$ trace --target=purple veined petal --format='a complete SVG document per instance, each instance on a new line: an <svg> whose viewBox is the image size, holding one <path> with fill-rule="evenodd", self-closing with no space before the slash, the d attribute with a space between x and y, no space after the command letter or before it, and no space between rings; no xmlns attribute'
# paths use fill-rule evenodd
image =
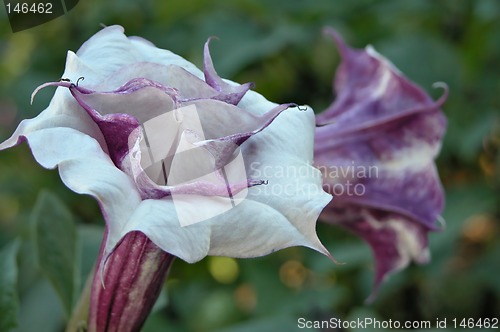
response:
<svg viewBox="0 0 500 332"><path fill-rule="evenodd" d="M365 240L370 246L375 257L376 270L373 290L366 302L372 302L375 298L381 283L390 275L405 268L412 262L423 264L427 263L430 259L427 236L429 229L398 214L381 210L372 209L357 205L345 205L332 202L322 213L322 218L332 224L339 225Z"/></svg>
<svg viewBox="0 0 500 332"><path fill-rule="evenodd" d="M220 93L213 99L220 100L233 105L237 105L248 91L253 87L253 83L247 83L240 85L233 85L228 83L221 79L215 70L212 59L210 54L209 47L210 41L214 38L212 37L206 41L204 48L204 74L206 83Z"/></svg>
<svg viewBox="0 0 500 332"><path fill-rule="evenodd" d="M127 82L116 90L107 92L100 92L82 87L74 84L70 84L69 88L78 103L88 112L94 117L118 114L124 114L132 116L140 123L144 123L149 120L166 112L169 112L176 108L179 98L176 90L146 78L136 78Z"/></svg>
<svg viewBox="0 0 500 332"><path fill-rule="evenodd" d="M175 65L165 65L154 63L144 62L140 62L121 68L108 77L101 83L92 89L99 91L107 91L116 90L132 80L139 78L145 78L151 81L159 84L162 88L167 87L176 91L179 100L185 100L208 99L215 97L219 93L201 79L185 69Z"/></svg>
<svg viewBox="0 0 500 332"><path fill-rule="evenodd" d="M296 106L295 104L287 104L277 105L269 102L262 114L256 115L238 107L221 101L210 99L203 99L201 100L191 101L182 103L182 106L194 105L198 111L198 115L203 131L205 139L210 140L221 139L225 137L232 137L225 140L240 141L240 144L245 141L244 137L253 132L257 133L266 128L282 112L287 109ZM242 135L239 140L238 135Z"/></svg>
<svg viewBox="0 0 500 332"><path fill-rule="evenodd" d="M250 124L240 129L243 131L223 137L198 142L197 145L205 147L214 157L216 161L215 168L218 169L228 163L237 149L252 136L259 133L269 126L282 112L292 107L296 107L296 104L284 104L277 106L270 111L259 117L255 117L255 122ZM250 126L254 128L249 128Z"/></svg>
<svg viewBox="0 0 500 332"><path fill-rule="evenodd" d="M316 129L315 148L315 164L324 172L325 188L336 197L339 203L363 205L395 212L417 221L429 229L436 228L434 224L443 209L444 201L443 190L434 165L434 159L439 152L446 125L446 119L439 108L446 98L447 92L435 103L423 90L403 76L391 63L369 47L365 50L356 50L348 47L337 33L329 31L333 36L340 50L342 61L335 80L336 100L326 111L318 116L317 122L322 123L332 122ZM357 186L358 192L351 191ZM347 192L350 185L351 193Z"/></svg>
<svg viewBox="0 0 500 332"><path fill-rule="evenodd" d="M222 254L239 257L249 257L265 254L291 245L305 245L329 256L328 251L323 247L315 232L315 222L322 208L331 200L331 196L322 191L320 172L311 166L314 131L308 130L314 127L314 113L310 108L304 112L282 112L264 131L250 137L241 147L245 160L246 169L250 171L249 185L258 184L248 189L248 198L224 213L217 214L229 201L227 197L221 197L221 202L216 196L190 195L175 194L168 199L145 200L131 219L131 223L124 228L124 232L137 229L143 232L162 248L189 262L197 261L209 252L202 251L205 244L203 236L205 229L212 236L210 253L215 254ZM172 215L165 209L177 211L172 216L176 216L179 210L187 212L208 211L216 215L214 218L179 228L178 223L186 219L199 221L197 216L184 216L171 220L165 220L167 215ZM288 164L291 168L308 171L298 176L269 177L268 185L258 185L263 183L258 179L267 180L264 170L268 167L281 167ZM275 226L265 231L266 235L251 243L243 239L264 230L259 227L269 222L263 216L272 214ZM256 97L251 104L263 108L276 107L276 105ZM285 195L276 195L271 189L282 188L289 190ZM266 242L270 237L279 240L270 245L259 244ZM184 236L192 237L195 233L198 238L187 241ZM238 170L238 167L229 167L228 171ZM255 209L246 209L247 204L251 204ZM187 243L198 246L190 248L186 247ZM290 146L291 141L297 142ZM235 175L227 174L229 178ZM230 179L229 183L236 183ZM171 231L178 235L173 236ZM296 140L299 133L300 139Z"/></svg>
<svg viewBox="0 0 500 332"><path fill-rule="evenodd" d="M439 152L446 125L446 119L440 109L447 97L448 92L445 86L445 94L435 102L419 87L407 79L387 60L370 47L360 50L349 48L335 31L328 30L335 40L343 59L335 78L336 100L322 113L318 116L314 148L315 164L322 172L324 181L323 188L334 196L335 200L326 207L321 216L322 221L343 226L366 241L371 247L376 259L375 288L369 300L373 300L380 284L388 275L402 269L412 261L425 264L429 259L427 244L427 232L438 229L435 223L440 217L444 204L444 194L434 162Z"/></svg>
<svg viewBox="0 0 500 332"><path fill-rule="evenodd" d="M53 82L45 84L36 89L32 97L42 88L49 86L59 86L68 88L78 103L91 117L99 127L105 139L110 156L117 167L121 167L122 160L129 153L129 142L134 133L140 134L135 130L143 123L162 114L170 112L177 106L175 90L165 87L160 84L147 79L139 78L130 81L113 92L99 92L82 87L69 82ZM165 142L168 147L173 142Z"/></svg>
<svg viewBox="0 0 500 332"><path fill-rule="evenodd" d="M327 33L333 36L342 57L342 62L337 72L335 80L335 90L337 94L336 101L316 118L318 124L330 123L336 129L334 135L341 137L351 132L370 128L417 113L438 111L446 99L448 90L436 103L419 87L410 81L391 63L369 46L364 50L359 50L348 47L337 33L331 29L326 29ZM441 134L445 132L443 127Z"/></svg>
<svg viewBox="0 0 500 332"><path fill-rule="evenodd" d="M339 139L339 145L331 146L328 142L328 126L317 129L315 152L316 158L315 164L322 170L324 177L324 187L341 202L350 202L398 212L418 221L430 228L435 228L434 223L439 216L444 206L444 193L434 163L434 158L440 149L440 140L432 137L433 120L441 121L441 115L432 116L430 115L414 116L402 121L396 126L376 134L352 136L348 139Z"/></svg>

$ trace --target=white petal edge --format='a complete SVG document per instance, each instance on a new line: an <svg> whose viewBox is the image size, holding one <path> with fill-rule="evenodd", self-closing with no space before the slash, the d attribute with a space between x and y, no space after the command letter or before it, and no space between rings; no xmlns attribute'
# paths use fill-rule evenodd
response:
<svg viewBox="0 0 500 332"><path fill-rule="evenodd" d="M308 246L329 256L328 252L318 239L315 229L317 219L322 210L331 201L332 196L323 190L321 173L312 166L314 134L315 123L313 110L309 106L306 111L301 111L297 108L292 108L284 112L279 116L263 131L250 138L241 148L246 159L247 171L252 179L269 181L267 185L253 187L249 189L248 198L268 205L277 210L287 218L293 227L300 231L310 242ZM261 100L261 104L268 103ZM259 101L259 96L254 98Z"/></svg>
<svg viewBox="0 0 500 332"><path fill-rule="evenodd" d="M141 201L139 194L129 177L114 165L107 154L103 152L98 142L89 136L69 128L48 128L31 133L25 136L37 162L44 167L51 169L58 167L61 179L67 187L77 193L90 195L98 201L108 225L109 231L107 243L107 248L113 248L120 239L120 235L124 226Z"/></svg>
<svg viewBox="0 0 500 332"><path fill-rule="evenodd" d="M85 42L76 53L83 63L105 77L110 75L117 70L124 66L139 62L151 62L166 65L172 64L182 67L201 78L203 77L203 73L191 63L183 58L169 51L155 47L152 43L143 41L145 40L135 37L127 37L124 33L124 28L116 25L102 29Z"/></svg>

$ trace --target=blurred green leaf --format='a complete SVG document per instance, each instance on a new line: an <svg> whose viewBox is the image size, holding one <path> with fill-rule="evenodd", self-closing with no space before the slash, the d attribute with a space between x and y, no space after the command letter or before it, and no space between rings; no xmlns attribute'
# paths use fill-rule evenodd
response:
<svg viewBox="0 0 500 332"><path fill-rule="evenodd" d="M8 331L16 327L18 323L17 320L19 303L16 284L17 284L17 269L16 258L20 242L17 240L4 247L0 252L0 278L0 331Z"/></svg>
<svg viewBox="0 0 500 332"><path fill-rule="evenodd" d="M377 328L372 325L374 321L380 321L378 322L384 321L372 308L366 307L356 307L358 308L353 308L346 320L346 321L351 322L356 322L360 321L368 325L357 326L349 329L349 331L356 332L360 332L366 329L370 329L379 330L379 328Z"/></svg>
<svg viewBox="0 0 500 332"><path fill-rule="evenodd" d="M96 263L98 255L101 242L103 238L104 227L95 225L79 224L77 230L77 236L81 245L80 250L80 280L84 280L88 277L89 273L93 272L93 268ZM83 287L83 282L80 286Z"/></svg>
<svg viewBox="0 0 500 332"><path fill-rule="evenodd" d="M489 133L495 125L495 121L498 117L498 114L496 114L492 111L488 113L485 111L483 116L475 120L473 123L469 124L469 128L465 135L463 135L463 143L461 146L460 153L463 158L467 160L474 160L481 149L484 143L485 133Z"/></svg>
<svg viewBox="0 0 500 332"><path fill-rule="evenodd" d="M48 332L61 331L65 323L64 310L55 290L48 280L44 279L38 279L22 296L20 311L19 327L17 332L47 331Z"/></svg>
<svg viewBox="0 0 500 332"><path fill-rule="evenodd" d="M56 290L62 301L67 314L71 313L72 307L75 301L76 290L79 285L79 264L77 252L77 236L75 224L71 213L61 201L53 194L47 191L42 191L39 195L32 216L35 227L36 246L38 253L38 260L42 270Z"/></svg>

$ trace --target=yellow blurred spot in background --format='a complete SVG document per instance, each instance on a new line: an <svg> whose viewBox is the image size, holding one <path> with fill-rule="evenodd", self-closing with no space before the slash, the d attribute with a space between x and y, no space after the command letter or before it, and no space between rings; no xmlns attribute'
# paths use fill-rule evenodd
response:
<svg viewBox="0 0 500 332"><path fill-rule="evenodd" d="M254 288L251 284L246 283L239 286L235 291L234 296L236 304L240 310L246 313L249 313L254 310L257 304L257 296L256 292Z"/></svg>
<svg viewBox="0 0 500 332"><path fill-rule="evenodd" d="M6 76L6 82L16 78L29 69L28 63L33 56L33 52L35 47L35 37L30 33L25 32L18 34L12 35L5 48L1 53L3 60L0 66L0 72Z"/></svg>
<svg viewBox="0 0 500 332"><path fill-rule="evenodd" d="M236 280L239 274L239 268L237 262L233 258L223 257L209 257L209 262L208 260L210 274L212 275L215 280L221 283L226 284L230 284Z"/></svg>
<svg viewBox="0 0 500 332"><path fill-rule="evenodd" d="M283 264L280 268L279 274L280 276L280 280L287 286L291 288L300 288L306 280L308 273L308 271L301 262L294 260L289 260Z"/></svg>
<svg viewBox="0 0 500 332"><path fill-rule="evenodd" d="M490 216L486 214L479 214L471 217L465 221L463 228L463 234L466 239L472 242L480 243L481 242L486 242L492 239L495 235L496 231L496 227L494 219Z"/></svg>

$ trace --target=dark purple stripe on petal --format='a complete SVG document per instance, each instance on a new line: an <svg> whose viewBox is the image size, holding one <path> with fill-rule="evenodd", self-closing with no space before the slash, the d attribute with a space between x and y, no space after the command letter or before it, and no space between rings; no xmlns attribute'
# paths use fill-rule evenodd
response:
<svg viewBox="0 0 500 332"><path fill-rule="evenodd" d="M129 148L128 144L130 136L136 128L140 125L138 121L135 117L125 113L113 114L107 114L103 115L85 102L82 96L95 94L99 93L74 84L75 83L64 81L57 82L49 82L40 86L32 93L31 102L38 92L45 87L52 86L63 87L68 88L73 96L80 105L89 115L99 127L106 141L110 157L117 167L119 167L123 158L128 152ZM141 88L151 85L156 86L153 82L142 79L133 80L117 90L115 94L124 94L131 93Z"/></svg>
<svg viewBox="0 0 500 332"><path fill-rule="evenodd" d="M99 92L91 90L72 84L68 86L72 94L80 105L92 118L100 128L106 140L111 158L117 167L121 168L123 159L130 151L130 142L136 140L130 136L140 134L136 129L145 121L161 113L170 111L172 107L176 107L178 95L176 90L144 78L135 78L112 92ZM151 105L144 104L148 101Z"/></svg>
<svg viewBox="0 0 500 332"><path fill-rule="evenodd" d="M233 183L229 183L221 179L220 183L217 183L200 180L173 186L160 186L155 184L150 181L146 183L140 183L141 180L149 179L144 173L138 177L139 186L138 184L139 190L143 199L162 199L162 198L174 195L189 195L210 196L229 197L230 194L235 195L245 189L259 185L266 184L266 181L262 180L248 180L247 182Z"/></svg>
<svg viewBox="0 0 500 332"><path fill-rule="evenodd" d="M80 96L79 91L74 91L79 88L74 87L70 87L70 90L73 96L92 118L96 123L103 134L107 144L110 157L116 166L120 168L123 158L129 153L129 139L134 130L140 126L139 121L133 116L126 114L112 114L102 115L84 102Z"/></svg>

